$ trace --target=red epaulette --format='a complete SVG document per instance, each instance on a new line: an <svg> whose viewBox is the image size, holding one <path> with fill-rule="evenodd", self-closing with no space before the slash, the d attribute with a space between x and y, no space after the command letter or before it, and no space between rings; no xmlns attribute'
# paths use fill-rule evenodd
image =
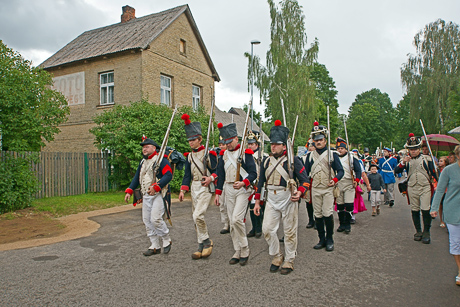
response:
<svg viewBox="0 0 460 307"><path fill-rule="evenodd" d="M220 156L223 156L225 151L226 150L221 150L220 152Z"/></svg>
<svg viewBox="0 0 460 307"><path fill-rule="evenodd" d="M217 153L216 152L211 150L210 152L209 150L209 153L217 157Z"/></svg>
<svg viewBox="0 0 460 307"><path fill-rule="evenodd" d="M190 153L189 152L184 152L183 154L186 158Z"/></svg>
<svg viewBox="0 0 460 307"><path fill-rule="evenodd" d="M246 155L247 154L249 154L253 155L254 153L254 151L248 148L248 149L245 150Z"/></svg>

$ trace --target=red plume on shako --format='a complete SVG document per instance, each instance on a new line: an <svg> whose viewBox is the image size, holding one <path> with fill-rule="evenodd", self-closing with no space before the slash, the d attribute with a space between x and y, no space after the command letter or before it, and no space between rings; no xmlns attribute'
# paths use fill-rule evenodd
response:
<svg viewBox="0 0 460 307"><path fill-rule="evenodd" d="M217 127L220 129L224 126L223 125L222 123L218 123Z"/></svg>
<svg viewBox="0 0 460 307"><path fill-rule="evenodd" d="M184 120L184 124L186 125L190 125L191 124L190 117L188 114L184 113L181 117L182 120Z"/></svg>
<svg viewBox="0 0 460 307"><path fill-rule="evenodd" d="M281 126L282 124L283 123L279 120L276 120L274 124L276 125L274 126Z"/></svg>

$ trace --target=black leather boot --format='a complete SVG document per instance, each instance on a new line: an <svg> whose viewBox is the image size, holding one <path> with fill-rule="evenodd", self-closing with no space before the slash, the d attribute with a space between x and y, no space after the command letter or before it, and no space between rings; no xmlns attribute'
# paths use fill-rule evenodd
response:
<svg viewBox="0 0 460 307"><path fill-rule="evenodd" d="M345 229L344 220L345 216L345 212L343 210L339 210L341 211L338 211L339 223L339 227L337 228L337 232L343 232Z"/></svg>
<svg viewBox="0 0 460 307"><path fill-rule="evenodd" d="M316 249L321 249L325 247L326 247L325 233L324 224L324 218L315 218L315 222L317 229L319 239L319 243L314 246L313 248Z"/></svg>
<svg viewBox="0 0 460 307"><path fill-rule="evenodd" d="M331 215L327 217L324 217L324 221L326 228L326 251L333 251L334 249L334 243L333 239L334 225L333 215Z"/></svg>
<svg viewBox="0 0 460 307"><path fill-rule="evenodd" d="M416 232L414 235L414 240L417 241L421 241L422 239L421 220L420 215L420 211L412 211L411 210L413 223L416 230Z"/></svg>
<svg viewBox="0 0 460 307"><path fill-rule="evenodd" d="M351 223L352 213L347 211L344 211L344 232L345 234L349 234L351 231Z"/></svg>
<svg viewBox="0 0 460 307"><path fill-rule="evenodd" d="M312 203L307 202L306 205L306 207L308 215L309 221L306 227L307 228L313 228L315 226L315 222L313 212L313 207Z"/></svg>
<svg viewBox="0 0 460 307"><path fill-rule="evenodd" d="M430 211L428 210L422 210L422 214L424 227L422 235L422 240L421 238L422 243L426 244L430 244L431 240L430 237L430 232L432 217L431 219Z"/></svg>
<svg viewBox="0 0 460 307"><path fill-rule="evenodd" d="M254 206L256 205L251 203L249 206L250 210L249 209L250 214L251 224L252 224L252 228L247 235L247 237L254 237L256 233L256 215L254 213Z"/></svg>

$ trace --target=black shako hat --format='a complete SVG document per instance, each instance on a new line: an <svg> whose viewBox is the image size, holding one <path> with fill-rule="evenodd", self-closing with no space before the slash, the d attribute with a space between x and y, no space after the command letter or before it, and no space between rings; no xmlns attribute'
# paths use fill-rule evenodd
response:
<svg viewBox="0 0 460 307"><path fill-rule="evenodd" d="M345 139L338 137L336 140L336 148L342 147L348 150L347 144Z"/></svg>
<svg viewBox="0 0 460 307"><path fill-rule="evenodd" d="M223 140L221 143L226 144L227 144L231 143L234 138L237 137L237 132L236 123L231 123L225 126L224 127L222 123L219 123L218 126L219 130Z"/></svg>
<svg viewBox="0 0 460 307"><path fill-rule="evenodd" d="M197 138L202 135L201 124L200 122L191 122L190 120L190 116L187 114L183 114L181 117L182 120L184 120L184 128L186 133L187 141L193 140Z"/></svg>
<svg viewBox="0 0 460 307"><path fill-rule="evenodd" d="M272 127L270 131L270 143L273 144L286 144L289 134L289 130L287 127L283 126L280 120L276 120L274 124L276 125Z"/></svg>
<svg viewBox="0 0 460 307"><path fill-rule="evenodd" d="M260 143L260 136L259 131L253 130L252 131L248 131L247 143L249 144L254 143Z"/></svg>
<svg viewBox="0 0 460 307"><path fill-rule="evenodd" d="M142 142L140 144L141 146L148 145L152 145L156 147L156 150L159 150L160 149L160 145L159 145L154 141L152 139L148 138L144 135L142 138Z"/></svg>
<svg viewBox="0 0 460 307"><path fill-rule="evenodd" d="M320 125L319 124L316 120L314 123L314 126L311 133L311 138L315 141L325 138L327 138L327 127Z"/></svg>
<svg viewBox="0 0 460 307"><path fill-rule="evenodd" d="M418 149L421 147L422 143L421 137L417 137L412 133L410 133L408 139L407 137L406 143L404 146L405 148L410 149Z"/></svg>
<svg viewBox="0 0 460 307"><path fill-rule="evenodd" d="M369 153L369 150L366 146L363 151L365 152L363 153Z"/></svg>
<svg viewBox="0 0 460 307"><path fill-rule="evenodd" d="M221 144L225 144L223 139L222 135L219 135L219 139L218 143Z"/></svg>

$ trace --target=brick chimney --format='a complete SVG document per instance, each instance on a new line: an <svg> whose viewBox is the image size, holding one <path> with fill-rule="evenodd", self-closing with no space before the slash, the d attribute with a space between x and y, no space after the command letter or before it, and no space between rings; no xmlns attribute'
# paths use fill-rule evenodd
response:
<svg viewBox="0 0 460 307"><path fill-rule="evenodd" d="M121 23L124 23L136 18L135 15L135 9L127 5L125 6L123 6L122 9L123 14L121 16Z"/></svg>

